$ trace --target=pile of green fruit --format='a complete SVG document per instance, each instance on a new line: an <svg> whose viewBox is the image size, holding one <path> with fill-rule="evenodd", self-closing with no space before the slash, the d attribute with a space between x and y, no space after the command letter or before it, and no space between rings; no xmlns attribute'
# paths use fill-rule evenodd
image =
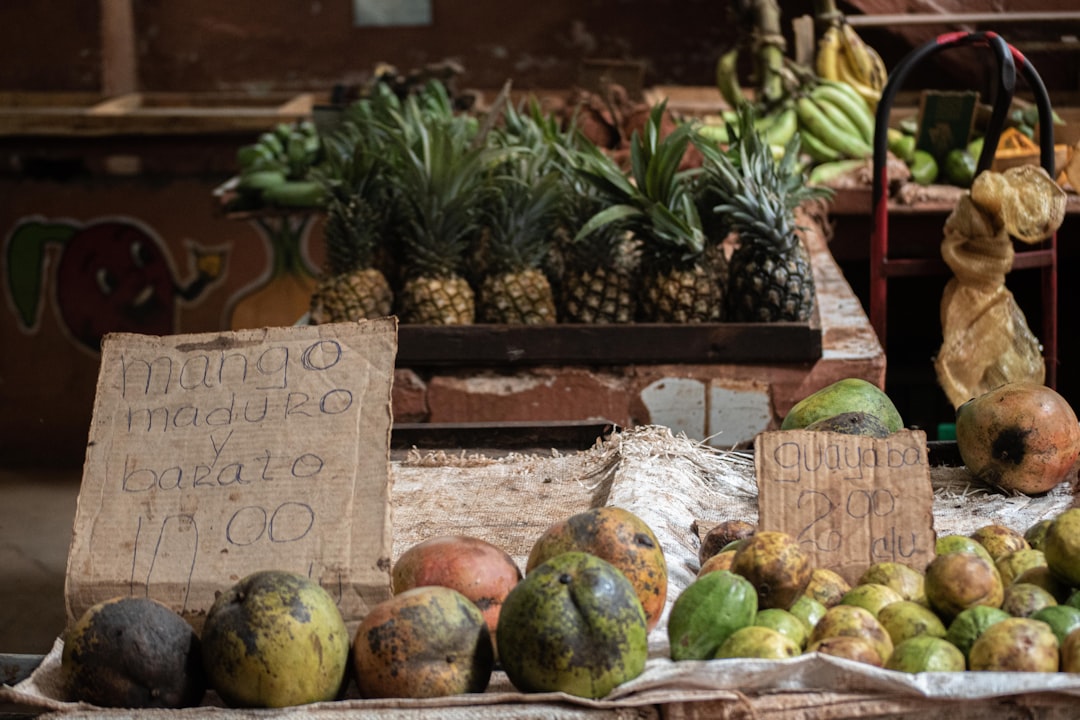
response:
<svg viewBox="0 0 1080 720"><path fill-rule="evenodd" d="M643 672L648 655L647 634L658 623L667 595L667 565L656 535L638 516L618 507L601 507L573 515L552 525L535 541L524 577L508 553L486 541L466 536L435 537L408 548L392 567L393 597L371 608L350 638L335 602L316 582L294 573L272 570L253 573L217 595L199 634L177 613L149 597L118 597L90 608L66 633L61 666L69 698L103 707L178 708L199 705L210 689L229 707L276 708L342 699L353 680L361 697L438 697L486 690L497 658L512 683L523 692L559 691L596 699Z"/></svg>
<svg viewBox="0 0 1080 720"><path fill-rule="evenodd" d="M230 206L231 210L244 210L268 207L293 208L319 208L326 202L324 186L314 179L313 171L323 159L321 138L313 122L308 119L291 124L283 123L259 136L256 142L239 148L237 155L239 174L236 182L237 198Z"/></svg>
<svg viewBox="0 0 1080 720"><path fill-rule="evenodd" d="M968 536L953 534L937 538L935 559L920 569L892 561L871 564L853 586L832 570L812 567L795 540L785 533L758 531L741 521L727 521L710 530L702 544L699 576L676 598L667 623L673 660L746 657L782 659L814 651L903 672L977 671L1080 672L1080 509L1071 509L1020 532L997 524L985 525Z"/></svg>

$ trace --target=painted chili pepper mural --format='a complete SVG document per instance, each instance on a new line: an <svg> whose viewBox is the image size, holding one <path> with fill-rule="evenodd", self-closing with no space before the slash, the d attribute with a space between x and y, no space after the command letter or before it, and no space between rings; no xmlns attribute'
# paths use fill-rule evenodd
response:
<svg viewBox="0 0 1080 720"><path fill-rule="evenodd" d="M128 332L159 335L175 333L177 300L190 301L199 297L223 273L224 251L208 251L190 242L189 247L195 274L185 285L178 280L163 242L140 224L130 219L105 219L83 224L34 218L21 221L7 238L5 252L9 301L23 328L32 329L39 325L46 285L50 247L60 251L55 262L54 302L62 326L79 344L96 353L103 335L110 332Z"/></svg>

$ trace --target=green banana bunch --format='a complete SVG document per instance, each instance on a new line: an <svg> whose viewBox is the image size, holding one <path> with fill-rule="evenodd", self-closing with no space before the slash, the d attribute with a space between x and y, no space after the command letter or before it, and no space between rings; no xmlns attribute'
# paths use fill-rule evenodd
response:
<svg viewBox="0 0 1080 720"><path fill-rule="evenodd" d="M738 49L734 47L719 58L716 69L716 83L722 97L732 110L736 110L749 102L743 92L737 73Z"/></svg>
<svg viewBox="0 0 1080 720"><path fill-rule="evenodd" d="M826 80L843 83L855 90L872 108L876 107L888 79L888 72L883 60L876 50L864 41L842 17L830 25L819 40L815 58L815 68L819 76Z"/></svg>
<svg viewBox="0 0 1080 720"><path fill-rule="evenodd" d="M243 209L251 209L267 205L290 207L317 207L323 203L324 195L321 185L309 177L310 172L321 160L321 140L313 122L304 119L294 124L282 123L259 136L256 142L240 147L236 153L240 172L236 185L240 194L239 203Z"/></svg>
<svg viewBox="0 0 1080 720"><path fill-rule="evenodd" d="M803 150L816 162L828 162L848 158L861 159L871 156L874 133L874 118L868 103L849 86L838 82L822 81L796 100L795 107Z"/></svg>

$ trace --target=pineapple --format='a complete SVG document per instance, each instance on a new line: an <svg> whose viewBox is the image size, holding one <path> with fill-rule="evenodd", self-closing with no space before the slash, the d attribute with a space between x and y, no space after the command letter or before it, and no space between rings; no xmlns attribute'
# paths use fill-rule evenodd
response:
<svg viewBox="0 0 1080 720"><path fill-rule="evenodd" d="M360 197L353 197L345 201L335 198L330 203L324 229L327 258L327 269L312 294L311 321L315 324L350 321L386 316L392 312L393 293L383 272L371 264L378 224L377 213Z"/></svg>
<svg viewBox="0 0 1080 720"><path fill-rule="evenodd" d="M486 235L487 271L479 290L480 317L483 322L514 324L551 324L557 322L556 309L551 285L541 266L548 254L554 237L554 222L561 194L557 176L551 172L534 179L527 156L511 165L523 168L519 173L501 177L486 213Z"/></svg>
<svg viewBox="0 0 1080 720"><path fill-rule="evenodd" d="M803 173L797 171L795 165L799 147L798 134L786 147L782 160L776 161L769 146L753 128L753 111L744 108L738 119L738 135L726 155L702 143L708 180L704 183L721 199L714 209L716 213L725 216L738 235L738 246L729 258L728 279L728 318L733 321L756 322L790 321L805 322L811 317L815 300L815 289L809 256L796 228L795 209L806 200L829 195L829 190L807 185Z"/></svg>
<svg viewBox="0 0 1080 720"><path fill-rule="evenodd" d="M325 270L312 294L310 318L314 324L350 321L386 316L392 312L393 293L385 275L378 265L377 255L385 254L384 238L391 205L384 181L386 165L380 154L374 150L373 125L347 125L326 137L327 158L325 164L313 173L323 186L328 198L324 235L326 258Z"/></svg>
<svg viewBox="0 0 1080 720"><path fill-rule="evenodd" d="M724 291L721 278L706 252L706 240L700 216L691 191L692 171L681 171L679 167L693 131L688 125L681 125L666 136L661 136L660 127L667 106L663 102L653 107L642 133L635 133L631 143L631 177L626 177L614 162L598 151L584 154L583 172L610 204L590 219L578 234L579 239L615 222L629 229L640 243L643 286L641 301L643 318L649 321L673 323L714 322L722 320Z"/></svg>
<svg viewBox="0 0 1080 720"><path fill-rule="evenodd" d="M514 324L553 324L557 319L553 289L544 267L552 254L557 223L560 218L564 194L563 175L556 162L560 158L554 144L562 141L556 126L543 116L534 101L531 114L507 105L501 126L491 133L490 144L503 152L502 162L493 176L492 185L484 211L485 230L481 256L477 265L483 269L478 301L480 318L483 322Z"/></svg>
<svg viewBox="0 0 1080 720"><path fill-rule="evenodd" d="M441 325L472 324L475 319L475 294L463 272L466 254L480 227L480 209L490 185L487 172L491 162L491 151L483 146L474 147L462 119L422 113L415 109L414 97L407 98L403 132L396 142L399 155L392 164L390 179L403 212L400 233L407 279L398 295L402 322Z"/></svg>
<svg viewBox="0 0 1080 720"><path fill-rule="evenodd" d="M614 229L601 229L584 240L569 245L566 250L568 258L562 301L563 317L569 322L596 324L629 323L635 320L637 311L639 244L631 234Z"/></svg>

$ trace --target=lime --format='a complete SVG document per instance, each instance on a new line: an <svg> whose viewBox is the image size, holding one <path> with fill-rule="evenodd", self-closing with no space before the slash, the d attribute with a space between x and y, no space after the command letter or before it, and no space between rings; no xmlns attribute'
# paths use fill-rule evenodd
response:
<svg viewBox="0 0 1080 720"><path fill-rule="evenodd" d="M922 150L916 149L913 154L909 167L913 181L922 185L928 185L933 183L937 178L939 170L937 161L930 153Z"/></svg>
<svg viewBox="0 0 1080 720"><path fill-rule="evenodd" d="M976 159L965 149L953 149L947 153L944 163L944 173L946 178L951 184L961 187L970 187L971 183L974 178L976 166Z"/></svg>

